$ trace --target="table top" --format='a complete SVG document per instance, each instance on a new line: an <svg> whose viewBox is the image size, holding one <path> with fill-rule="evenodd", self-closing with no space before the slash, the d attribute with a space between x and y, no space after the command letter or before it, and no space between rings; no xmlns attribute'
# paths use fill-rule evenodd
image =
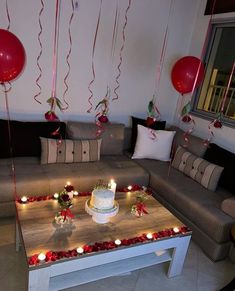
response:
<svg viewBox="0 0 235 291"><path fill-rule="evenodd" d="M85 202L91 197L78 197L73 200L73 206L71 210L74 215L73 224L61 227L53 222L55 215L60 209L59 205L57 200L36 201L31 203L24 204L16 203L18 212L18 221L27 258L41 252L67 250L75 249L80 246L91 244L98 242L110 241L120 239L120 240L140 236L144 233L157 232L166 229L183 226L184 224L179 220L153 197L150 194L144 202L148 212L141 217L137 217L131 213L131 208L136 202L136 192L117 192L114 199L119 203L119 212L115 217L111 217L109 222L105 224L98 224L93 221L91 216L85 212Z"/></svg>

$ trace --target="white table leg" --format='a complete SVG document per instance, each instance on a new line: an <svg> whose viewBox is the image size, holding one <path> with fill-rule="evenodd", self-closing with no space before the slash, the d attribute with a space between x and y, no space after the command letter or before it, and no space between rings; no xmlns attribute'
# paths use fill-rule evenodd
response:
<svg viewBox="0 0 235 291"><path fill-rule="evenodd" d="M167 276L170 278L181 274L183 267L184 262L187 252L191 236L186 236L184 237L179 238L179 244L174 248L172 256L172 259L169 267Z"/></svg>
<svg viewBox="0 0 235 291"><path fill-rule="evenodd" d="M17 219L15 221L15 244L16 250L18 253L20 246L20 240L19 227Z"/></svg>
<svg viewBox="0 0 235 291"><path fill-rule="evenodd" d="M40 268L42 269L31 270L29 271L28 280L28 291L48 291L49 289L50 272L50 268Z"/></svg>

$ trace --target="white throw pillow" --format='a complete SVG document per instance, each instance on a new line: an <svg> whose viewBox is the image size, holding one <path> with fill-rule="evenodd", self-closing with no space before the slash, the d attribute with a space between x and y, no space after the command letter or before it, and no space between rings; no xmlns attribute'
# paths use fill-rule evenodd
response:
<svg viewBox="0 0 235 291"><path fill-rule="evenodd" d="M172 144L173 139L176 131L154 130L145 127L141 125L138 125L138 131L137 140L136 142L134 154L133 153L132 159L154 159L164 161L169 161L170 159L170 155Z"/></svg>

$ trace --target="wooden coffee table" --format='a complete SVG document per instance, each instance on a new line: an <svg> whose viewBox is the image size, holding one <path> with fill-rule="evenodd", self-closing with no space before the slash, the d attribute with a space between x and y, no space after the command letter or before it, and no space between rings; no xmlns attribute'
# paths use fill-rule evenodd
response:
<svg viewBox="0 0 235 291"><path fill-rule="evenodd" d="M53 223L53 219L59 208L58 202L54 200L49 200L24 204L16 202L18 217L16 221L16 247L19 248L19 243L23 246L27 260L36 254L51 251L68 253L69 250L75 250L86 245L93 245L98 242L113 242L117 239L121 240L122 244L109 250L96 248L93 252L48 262L41 262L36 265L28 265L28 290L35 291L57 290L89 282L138 269L163 262L169 261L168 277L173 277L181 273L191 236L191 231L186 228L181 228L184 224L151 196L145 201L148 213L139 218L131 214L131 207L136 201L136 192L118 192L115 197L119 204L119 213L106 224L96 224L85 211L85 202L89 197L74 198L72 212L75 216L72 224L62 228ZM179 232L171 230L176 227L184 230ZM153 234L153 238L148 239L146 234Z"/></svg>

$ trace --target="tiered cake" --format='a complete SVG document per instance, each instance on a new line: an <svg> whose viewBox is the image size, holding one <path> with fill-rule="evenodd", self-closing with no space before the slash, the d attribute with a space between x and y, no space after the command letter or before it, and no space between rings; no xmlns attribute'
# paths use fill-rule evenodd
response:
<svg viewBox="0 0 235 291"><path fill-rule="evenodd" d="M91 200L90 201L90 206L102 211L103 210L112 209L114 205L114 194L111 190L105 189L94 189L92 192Z"/></svg>
<svg viewBox="0 0 235 291"><path fill-rule="evenodd" d="M119 206L118 208L118 203L114 200L115 196L114 192L108 189L104 188L97 188L92 191L91 199L87 200L86 203L85 208L88 213L88 214L92 215L92 219L96 222L101 224L106 223L108 222L110 217L115 216L118 212Z"/></svg>

